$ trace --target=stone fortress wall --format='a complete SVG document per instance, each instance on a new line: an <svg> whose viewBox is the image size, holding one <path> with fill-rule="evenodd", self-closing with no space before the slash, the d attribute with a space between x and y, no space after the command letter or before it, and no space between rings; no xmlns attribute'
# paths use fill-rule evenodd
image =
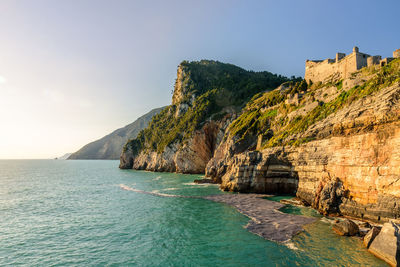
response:
<svg viewBox="0 0 400 267"><path fill-rule="evenodd" d="M400 58L400 49L395 50L393 53L393 57L382 59L382 57L378 55L374 56L359 52L359 48L354 46L352 54L347 55L344 53L337 53L335 59L315 60L306 60L305 79L308 83L310 81L314 83L319 82L323 82L331 80L336 80L348 78L351 74L362 68L367 66L378 65L383 66L387 64L395 58Z"/></svg>

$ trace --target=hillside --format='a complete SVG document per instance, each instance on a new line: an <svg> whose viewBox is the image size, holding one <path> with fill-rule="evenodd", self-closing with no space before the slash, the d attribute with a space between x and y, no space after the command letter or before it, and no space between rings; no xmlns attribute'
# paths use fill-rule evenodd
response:
<svg viewBox="0 0 400 267"><path fill-rule="evenodd" d="M287 193L294 194L305 203L311 205L325 215L338 214L380 222L389 220L400 216L400 83L400 58L383 67L377 65L364 68L354 73L348 78L307 85L303 82L285 83L273 91L254 97L246 106L239 117L230 124L223 140L206 167L206 175L221 183L221 188L230 191L266 193ZM243 146L244 143L258 145L252 146Z"/></svg>
<svg viewBox="0 0 400 267"><path fill-rule="evenodd" d="M283 82L289 80L285 77L267 72L258 72L248 71L236 66L215 61L202 60L198 62L182 62L178 67L176 80L171 105L166 108L152 120L148 127L139 133L137 138L129 141L125 146L121 159L120 168L131 168L158 171L175 171L185 173L202 173L208 161L212 156L215 148L221 140L221 135L230 121L249 99L257 93L271 90Z"/></svg>
<svg viewBox="0 0 400 267"><path fill-rule="evenodd" d="M68 159L119 159L123 147L128 140L136 137L140 131L146 127L154 115L158 114L164 108L158 108L152 110L146 114L140 117L132 123L122 128L116 130L100 139L90 143L86 145L74 153L69 156Z"/></svg>

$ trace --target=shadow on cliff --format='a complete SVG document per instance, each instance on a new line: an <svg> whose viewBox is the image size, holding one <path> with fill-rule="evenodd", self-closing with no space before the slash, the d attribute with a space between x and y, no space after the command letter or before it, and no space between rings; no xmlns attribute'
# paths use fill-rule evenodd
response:
<svg viewBox="0 0 400 267"><path fill-rule="evenodd" d="M298 175L293 166L285 157L285 155L272 153L265 157L259 151L254 151L247 154L247 160L243 165L239 167L239 181L236 188L238 192L271 194L278 195L290 195L295 196L298 188Z"/></svg>
<svg viewBox="0 0 400 267"><path fill-rule="evenodd" d="M271 154L267 159L266 165L266 169L263 176L265 177L265 193L270 193L282 195L291 195L295 196L298 188L298 182L299 180L298 175L293 166L286 158L275 154Z"/></svg>

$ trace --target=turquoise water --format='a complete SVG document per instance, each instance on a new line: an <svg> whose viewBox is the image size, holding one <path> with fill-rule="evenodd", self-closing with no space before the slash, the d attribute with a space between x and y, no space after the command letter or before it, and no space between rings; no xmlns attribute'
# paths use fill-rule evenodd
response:
<svg viewBox="0 0 400 267"><path fill-rule="evenodd" d="M329 223L321 220L306 227L306 231L296 236L290 244L285 245L267 241L243 228L249 219L227 205L201 199L173 198L160 197L122 190L120 184L147 191L184 195L198 195L221 194L216 185L196 185L191 182L199 176L147 172L128 170L118 170L118 161L2 160L0 166L0 266L19 266L169 266L386 266L383 262L366 252L359 239L339 237L332 233ZM288 206L286 212L313 216L311 209Z"/></svg>

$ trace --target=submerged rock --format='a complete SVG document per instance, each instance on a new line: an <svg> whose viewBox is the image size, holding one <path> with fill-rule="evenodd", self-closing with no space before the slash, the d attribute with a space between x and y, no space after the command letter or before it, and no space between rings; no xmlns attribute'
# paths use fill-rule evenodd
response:
<svg viewBox="0 0 400 267"><path fill-rule="evenodd" d="M306 203L305 203L301 200L297 198L293 198L289 199L283 199L279 201L280 203L285 204L293 205L298 206L306 206Z"/></svg>
<svg viewBox="0 0 400 267"><path fill-rule="evenodd" d="M205 178L203 179L195 179L193 182L197 184L216 184L216 182L212 179Z"/></svg>
<svg viewBox="0 0 400 267"><path fill-rule="evenodd" d="M128 185L120 184L121 189L138 193L160 197L181 198L204 199L216 202L224 203L235 208L241 213L250 218L249 223L244 227L251 232L271 241L280 242L287 242L295 235L304 230L302 226L315 222L316 218L284 213L278 210L285 206L283 204L265 199L269 195L253 194L229 194L202 196L190 196L166 194L158 192L149 192L127 186Z"/></svg>
<svg viewBox="0 0 400 267"><path fill-rule="evenodd" d="M352 221L348 219L345 219L347 220L337 222L333 226L333 230L338 234L344 236L353 236L358 234L359 232L359 228L357 224Z"/></svg>
<svg viewBox="0 0 400 267"><path fill-rule="evenodd" d="M264 199L268 195L254 194L223 194L219 195L206 196L202 198L213 201L224 203L234 207L241 213L245 215L251 219L245 227L247 229L251 232L271 241L280 242L286 242L303 230L304 225L312 223L316 221L316 218L284 213L278 210L285 206L281 203Z"/></svg>
<svg viewBox="0 0 400 267"><path fill-rule="evenodd" d="M400 266L400 225L391 222L389 223L385 223L382 228L379 234L375 238L370 245L369 250L372 253L376 256L384 260L388 263L393 266Z"/></svg>

